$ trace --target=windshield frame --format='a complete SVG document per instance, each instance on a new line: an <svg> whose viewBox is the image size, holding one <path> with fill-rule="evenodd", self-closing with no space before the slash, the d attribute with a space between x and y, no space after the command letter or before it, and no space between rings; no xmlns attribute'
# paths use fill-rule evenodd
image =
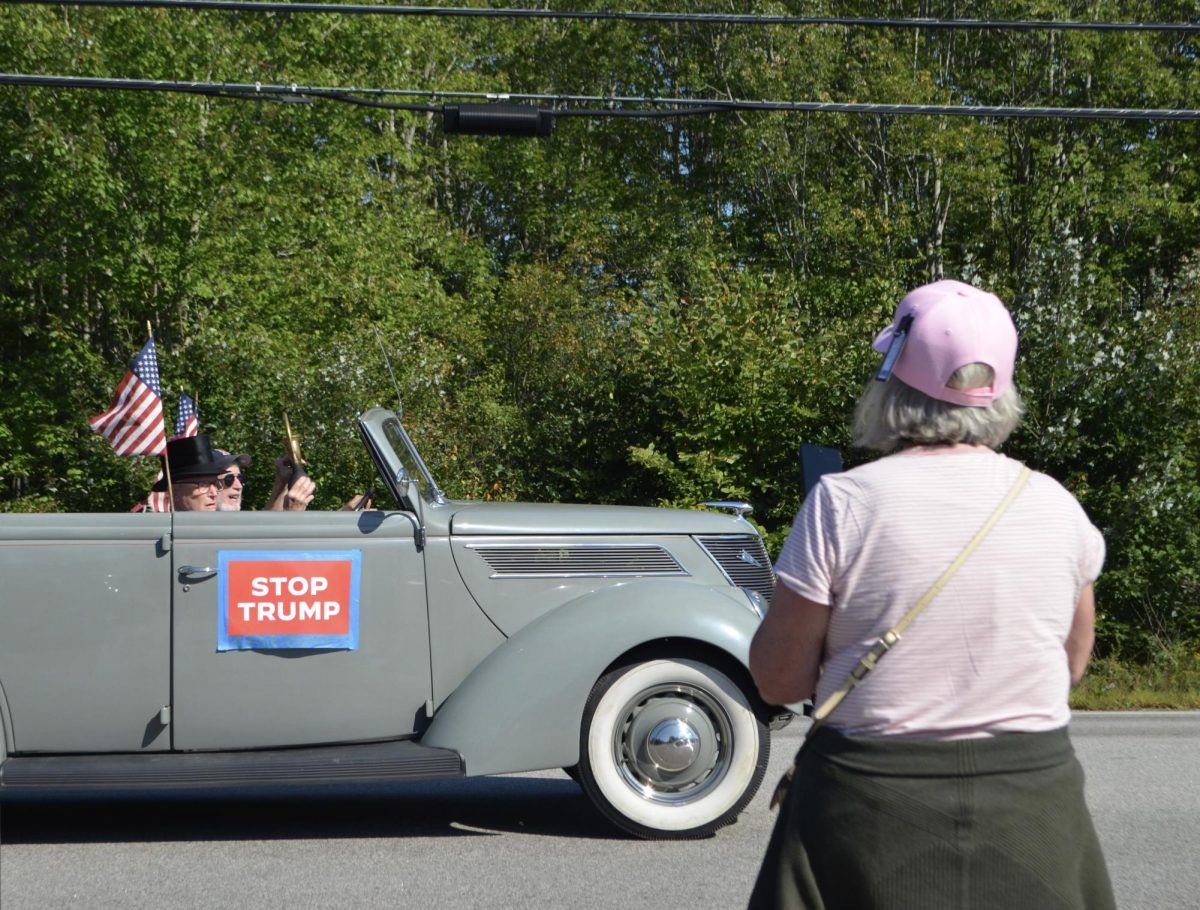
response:
<svg viewBox="0 0 1200 910"><path fill-rule="evenodd" d="M389 446L398 458L405 475L397 479L404 481L415 480L422 501L435 506L445 505L448 501L424 462L398 416L391 414L381 421L379 425Z"/></svg>

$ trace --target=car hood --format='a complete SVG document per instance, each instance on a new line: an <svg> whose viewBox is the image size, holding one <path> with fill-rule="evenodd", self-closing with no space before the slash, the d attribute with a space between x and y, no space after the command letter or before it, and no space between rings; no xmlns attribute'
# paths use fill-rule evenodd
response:
<svg viewBox="0 0 1200 910"><path fill-rule="evenodd" d="M497 503L464 503L450 516L449 531L456 536L682 534L743 534L756 532L747 522L734 516L714 512L645 507L559 504Z"/></svg>

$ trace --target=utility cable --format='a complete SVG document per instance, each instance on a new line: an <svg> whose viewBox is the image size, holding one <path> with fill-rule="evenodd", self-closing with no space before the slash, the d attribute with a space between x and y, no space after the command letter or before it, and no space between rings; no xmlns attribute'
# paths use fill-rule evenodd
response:
<svg viewBox="0 0 1200 910"><path fill-rule="evenodd" d="M432 103L437 99L476 99L486 102L509 104L516 102L557 105L597 104L622 106L597 108L553 107L542 112L549 117L634 117L653 118L702 115L738 111L954 116L993 119L1038 119L1156 121L1200 121L1200 109L1173 108L1169 109L926 104L893 104L846 102L746 100L708 98L509 93L286 85L258 83L216 83L0 73L0 85L69 89L165 92L221 96L241 99L305 101L319 99L391 109L445 114L445 108ZM424 97L427 104L383 100L390 97ZM629 109L633 106L649 106L646 110Z"/></svg>
<svg viewBox="0 0 1200 910"><path fill-rule="evenodd" d="M9 4L207 10L253 12L408 16L412 17L616 21L761 26L838 26L872 28L962 30L1145 32L1200 34L1200 21L1176 22L1025 20L818 16L686 12L588 11L570 10L353 4L260 0L2 0Z"/></svg>
<svg viewBox="0 0 1200 910"><path fill-rule="evenodd" d="M0 86L6 85L66 89L161 92L223 97L239 100L252 100L299 103L311 103L314 98L371 107L433 113L442 113L441 107L428 104L382 102L359 96L394 94L390 89L375 89L324 87L254 83L217 83L46 75L0 73ZM413 95L429 96L431 93L412 91Z"/></svg>

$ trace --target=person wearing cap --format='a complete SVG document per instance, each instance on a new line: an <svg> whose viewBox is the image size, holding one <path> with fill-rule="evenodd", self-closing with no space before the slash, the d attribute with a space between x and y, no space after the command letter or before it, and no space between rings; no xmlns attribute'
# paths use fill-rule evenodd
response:
<svg viewBox="0 0 1200 910"><path fill-rule="evenodd" d="M290 463L281 458L277 460L274 487L264 509L274 511L305 511L315 495L315 483L306 475L297 477L289 488L288 481L291 474ZM250 455L236 455L226 474L219 478L221 483L217 498L217 511L240 511L243 505L246 482L244 470L251 462ZM217 449L220 454L229 455L223 450Z"/></svg>
<svg viewBox="0 0 1200 910"><path fill-rule="evenodd" d="M244 454L237 454L225 473L219 476L220 486L217 496L216 511L240 511L245 490L246 479L244 471L252 462L251 456ZM232 453L222 449L216 449L217 454L228 456Z"/></svg>
<svg viewBox="0 0 1200 910"><path fill-rule="evenodd" d="M821 724L801 749L750 902L750 907L895 908L1113 907L1111 884L1083 792L1083 775L1070 744L1068 691L1083 676L1094 638L1093 584L1104 562L1104 540L1073 496L1056 481L996 452L1021 420L1022 404L1013 380L1018 331L998 297L960 281L939 281L909 292L873 345L885 360L856 405L854 442L886 456L848 471L822 477L805 501L776 563L777 583L772 604L750 647L750 671L765 702L790 705L812 697Z"/></svg>

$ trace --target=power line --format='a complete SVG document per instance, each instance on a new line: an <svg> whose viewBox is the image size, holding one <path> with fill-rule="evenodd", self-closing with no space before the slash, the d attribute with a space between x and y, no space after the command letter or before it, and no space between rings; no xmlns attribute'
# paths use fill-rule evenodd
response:
<svg viewBox="0 0 1200 910"><path fill-rule="evenodd" d="M10 4L176 9L256 12L407 16L416 17L585 20L764 26L839 26L873 28L1038 31L1159 32L1200 35L1200 22L1169 23L1164 22L964 19L818 16L671 12L595 11L502 8L378 5L302 2L278 2L250 0L3 0Z"/></svg>
<svg viewBox="0 0 1200 910"><path fill-rule="evenodd" d="M256 83L216 83L0 73L0 85L52 88L183 93L243 99L288 101L306 103L319 99L391 109L444 114L444 108L432 103L437 99L473 99L486 102L521 102L556 105L546 112L553 117L646 117L692 116L741 111L953 116L989 119L1038 119L1160 121L1200 121L1200 109L1172 109L920 104L752 100L708 98L511 93L287 85ZM430 99L425 104L384 100L404 97ZM582 104L610 106L597 108L563 107Z"/></svg>
<svg viewBox="0 0 1200 910"><path fill-rule="evenodd" d="M387 89L348 89L291 85L192 82L68 76L0 73L0 85L24 86L74 90L138 91L188 94L246 100L309 104L316 98L372 107L435 113L441 113L441 108L430 105L383 102L359 96L393 94Z"/></svg>

